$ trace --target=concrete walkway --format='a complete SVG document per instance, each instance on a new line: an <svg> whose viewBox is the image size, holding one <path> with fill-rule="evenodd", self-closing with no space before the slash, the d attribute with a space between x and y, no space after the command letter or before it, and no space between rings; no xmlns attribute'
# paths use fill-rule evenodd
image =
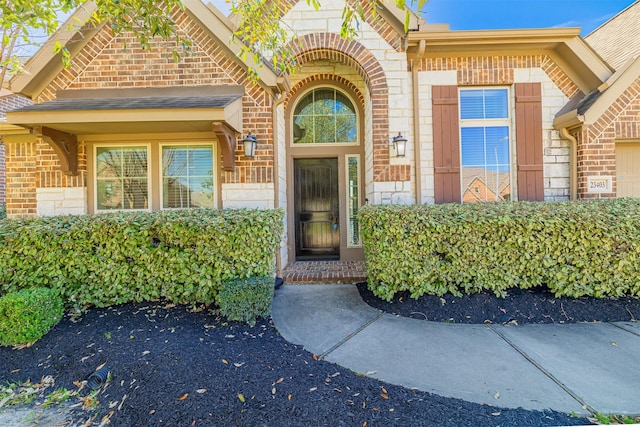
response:
<svg viewBox="0 0 640 427"><path fill-rule="evenodd" d="M591 412L633 416L640 416L640 323L630 322L612 323L525 325L471 325L439 323L406 318L386 314L363 303L355 285L286 285L276 291L271 315L277 329L286 340L298 345L326 360L386 382L473 402L501 407L535 410L551 409L563 412L587 415Z"/></svg>

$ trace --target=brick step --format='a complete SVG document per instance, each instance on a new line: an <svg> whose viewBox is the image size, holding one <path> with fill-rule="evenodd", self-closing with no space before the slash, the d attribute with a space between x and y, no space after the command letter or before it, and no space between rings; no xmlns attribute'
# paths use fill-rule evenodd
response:
<svg viewBox="0 0 640 427"><path fill-rule="evenodd" d="M298 261L288 264L281 275L286 283L303 283L307 284L318 283L356 283L366 281L366 271L364 261Z"/></svg>

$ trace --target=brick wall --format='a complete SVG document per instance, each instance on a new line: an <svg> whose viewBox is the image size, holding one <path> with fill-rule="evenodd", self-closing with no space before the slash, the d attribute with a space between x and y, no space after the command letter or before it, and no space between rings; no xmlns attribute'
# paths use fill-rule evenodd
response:
<svg viewBox="0 0 640 427"><path fill-rule="evenodd" d="M28 105L32 104L32 100L20 95L14 94L0 97L0 119L6 118L6 112ZM0 138L0 205L4 204L6 200L6 166L5 162L6 150L1 137Z"/></svg>
<svg viewBox="0 0 640 427"><path fill-rule="evenodd" d="M23 217L31 217L36 215L37 204L36 199L37 177L37 142L32 143L10 143L5 146L6 160L6 174L7 180L6 199L7 215L14 218Z"/></svg>
<svg viewBox="0 0 640 427"><path fill-rule="evenodd" d="M193 40L192 52L184 54L178 62L173 61L173 42L152 42L150 51L141 49L132 34L123 34L115 38L108 27L103 28L73 59L72 66L61 71L35 99L37 103L53 100L57 91L99 88L103 89L194 86L203 85L245 85L245 91L243 98L244 120L244 133L251 131L258 139L258 148L254 160L245 159L240 143L235 154L236 170L222 172L222 184L262 184L273 183L273 157L271 97L265 89L248 80L247 73L228 52L225 46L215 42L207 32L182 11L176 10L174 14L178 30ZM11 188L7 188L8 208L12 216L34 216L37 211L36 188L86 188L87 155L85 143L79 142L78 176L72 177L65 175L60 171L58 159L48 144L39 142L35 144L23 144L7 151L7 174L12 181Z"/></svg>
<svg viewBox="0 0 640 427"><path fill-rule="evenodd" d="M640 140L640 78L637 78L629 87L607 110L593 125L583 130L578 136L578 151L577 155L578 175L578 197L586 199L616 197L616 139L633 139ZM588 176L607 176L612 177L612 193L588 193L587 188Z"/></svg>
<svg viewBox="0 0 640 427"><path fill-rule="evenodd" d="M4 205L6 198L6 188L5 155L5 148L4 143L0 140L0 206Z"/></svg>

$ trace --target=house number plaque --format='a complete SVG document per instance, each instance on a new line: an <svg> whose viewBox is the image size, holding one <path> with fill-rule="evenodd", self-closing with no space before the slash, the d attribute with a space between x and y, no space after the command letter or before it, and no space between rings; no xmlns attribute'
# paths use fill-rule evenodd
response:
<svg viewBox="0 0 640 427"><path fill-rule="evenodd" d="M608 193L612 192L612 177L594 176L592 177L587 177L587 182L588 186L587 189L588 193Z"/></svg>

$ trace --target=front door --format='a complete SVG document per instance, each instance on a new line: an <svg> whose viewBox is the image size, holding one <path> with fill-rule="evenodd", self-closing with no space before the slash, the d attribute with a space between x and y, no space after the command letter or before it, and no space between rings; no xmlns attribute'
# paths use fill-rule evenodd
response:
<svg viewBox="0 0 640 427"><path fill-rule="evenodd" d="M338 159L333 157L328 159L294 159L295 213L295 229L296 259L339 259L340 247L338 180Z"/></svg>

